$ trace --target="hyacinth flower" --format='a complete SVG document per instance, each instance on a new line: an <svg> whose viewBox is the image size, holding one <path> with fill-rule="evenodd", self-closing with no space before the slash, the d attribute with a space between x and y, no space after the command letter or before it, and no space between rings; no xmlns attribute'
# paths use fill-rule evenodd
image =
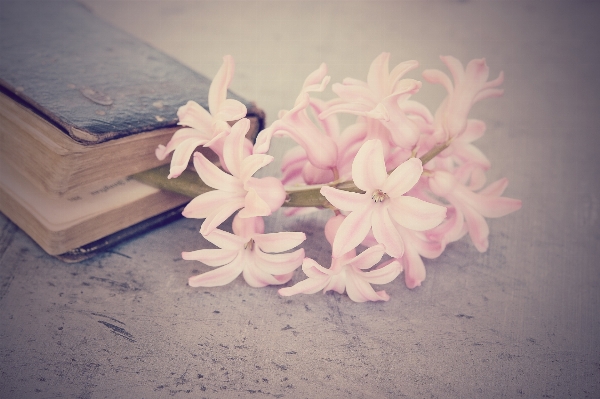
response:
<svg viewBox="0 0 600 399"><path fill-rule="evenodd" d="M356 302L375 301L388 301L390 297L385 291L375 291L370 284L386 284L394 280L403 271L399 261L393 261L380 268L367 271L380 261L385 251L383 245L375 245L356 255L355 249L348 251L341 257L332 259L332 263L329 269L323 267L311 258L305 258L302 264L302 269L308 278L292 286L279 289L278 293L283 296L289 296L301 293L312 294L321 291L326 292L331 290L343 294L345 290L350 299ZM325 230L327 239L331 243L336 231L340 226L344 218L341 214L330 219L327 224Z"/></svg>
<svg viewBox="0 0 600 399"><path fill-rule="evenodd" d="M223 63L212 82L209 89L208 100L209 109L208 111L195 102L191 101L179 108L177 115L179 119L179 125L188 126L177 131L166 146L159 145L156 151L157 158L163 160L169 153L174 151L171 162L169 178L176 178L185 170L192 154L198 146L204 146L212 148L222 160L222 149L224 137L231 131L228 121L236 121L246 116L247 110L245 105L235 99L227 99L227 90L234 75L234 62L232 57L228 55L223 58Z"/></svg>
<svg viewBox="0 0 600 399"><path fill-rule="evenodd" d="M307 114L311 101L309 91L322 91L331 78L324 75L328 72L324 63L320 68L311 73L304 83L301 92L297 98L294 107L288 111L281 111L278 119L270 126L262 131L257 138L254 148L254 153L267 153L272 137L288 136L298 143L303 148L310 163L318 168L326 170L335 168L337 161L338 151L333 139L322 131L313 122Z"/></svg>
<svg viewBox="0 0 600 399"><path fill-rule="evenodd" d="M403 267L404 273L405 284L408 288L412 289L420 285L426 279L426 270L422 258L434 259L440 256L446 246L442 242L431 240L425 232L410 230L398 225L396 227L403 239L405 251L402 257L398 260Z"/></svg>
<svg viewBox="0 0 600 399"><path fill-rule="evenodd" d="M217 269L189 278L189 286L194 287L210 287L226 285L242 274L245 281L252 287L260 287L283 284L290 280L294 271L302 262L304 258L304 249L283 253L301 244L307 238L303 232L284 232L264 234L264 220L260 217L242 218L237 214L232 223L233 234L217 229L204 237L219 249L205 249L182 253L182 258L186 260L195 260Z"/></svg>
<svg viewBox="0 0 600 399"><path fill-rule="evenodd" d="M461 221L453 220L450 231L455 235L462 229L461 225L463 217L472 241L478 251L485 252L488 248L489 227L484 218L498 218L511 213L521 208L521 201L516 199L501 197L508 183L508 179L500 179L477 193L472 191L458 180L453 174L445 171L434 171L428 180L430 188L434 194L444 198L455 208L456 218Z"/></svg>
<svg viewBox="0 0 600 399"><path fill-rule="evenodd" d="M368 139L380 139L385 143L389 140L394 145L404 148L412 148L419 138L420 131L418 123L413 118L424 119L430 123L432 119L430 112L423 106L413 101L408 101L411 95L417 92L421 87L421 82L411 79L400 79L409 71L415 69L419 64L415 61L406 61L397 66L389 73L389 53L383 52L371 63L366 82L350 78L343 79L343 84L333 84L332 89L343 101L339 104L332 106L318 116L323 119L334 113L341 112L363 116L378 121L370 126ZM385 129L381 130L378 124L384 125Z"/></svg>
<svg viewBox="0 0 600 399"><path fill-rule="evenodd" d="M446 207L426 202L420 199L403 195L418 182L423 171L421 160L417 158L411 158L399 166L388 176L384 159L382 145L379 140L369 140L362 145L352 164L352 176L354 183L364 194L340 190L327 186L321 188L320 192L334 207L349 213L341 225L333 242L333 258L339 257L360 244L371 230L376 241L385 246L385 250L391 257L400 258L404 251L403 239L391 220L410 230L422 231L430 229L440 224L445 217Z"/></svg>
<svg viewBox="0 0 600 399"><path fill-rule="evenodd" d="M309 160L305 150L302 146L295 146L287 152L282 159L282 184L321 184L328 183L338 180L349 180L351 176L351 165L355 155L367 136L367 127L365 121L361 119L346 128L340 134L338 121L336 113L328 117L317 121L321 124L322 131L334 141L337 149L337 158L335 166L336 175L333 169L321 169L314 166ZM337 100L326 102L316 99L311 99L310 105L317 115L330 106L338 102ZM312 143L317 148L321 143Z"/></svg>
<svg viewBox="0 0 600 399"><path fill-rule="evenodd" d="M200 231L205 236L210 233L237 210L241 209L238 215L243 218L258 216L268 216L282 205L286 197L286 193L280 181L273 177L257 178L251 177L254 173L271 162L274 158L270 155L260 154L245 155L246 134L250 126L250 121L244 118L234 124L230 134L225 140L223 151L224 162L231 174L226 173L216 166L200 153L194 153L194 166L201 180L214 189L195 198L184 208L183 215L188 218L205 218Z"/></svg>
<svg viewBox="0 0 600 399"><path fill-rule="evenodd" d="M502 71L496 79L488 81L489 69L484 59L475 59L470 61L465 69L460 61L450 56L440 56L441 59L451 72L454 84L446 74L439 70L425 70L422 75L428 82L443 85L448 94L436 112L434 117L435 135L440 142L444 142L463 133L467 126L467 117L473 104L483 99L501 96L504 90L496 88L503 83L503 75Z"/></svg>
<svg viewBox="0 0 600 399"><path fill-rule="evenodd" d="M288 282L300 263L308 279L279 291L281 295L334 291L347 294L354 301L384 301L390 298L384 291L377 291L371 285L392 282L403 270L406 287L413 288L421 285L427 275L423 258L437 258L449 243L469 234L477 249L482 252L488 248L489 230L485 218L503 216L521 208L521 201L501 196L509 181L501 179L484 188L490 161L472 143L485 133L485 122L467 118L473 104L482 99L501 95L502 74L488 82L489 70L483 59L470 61L465 68L454 57L440 57L451 72L452 79L441 71L428 70L423 73L426 81L443 85L448 94L433 115L425 106L410 97L421 89L421 82L405 78L406 73L417 67L416 61L404 62L389 71L389 53L382 53L372 62L366 81L348 78L332 87L338 98L326 102L310 97L310 93L323 91L330 80L324 63L306 78L292 110L280 112L279 119L260 133L254 147L245 137L249 127L248 119L241 119L231 127L227 122L244 117L246 108L225 97L233 72L233 61L227 56L211 87L208 112L191 101L180 109L178 115L182 126L166 147L158 147L157 156L164 158L169 152L174 151L169 177L176 177L185 167L194 149L201 144L212 149L220 156L220 169L198 153L194 154L194 165L200 178L215 190L201 195L190 202L183 212L185 217L204 218L200 232L219 248L182 253L184 259L194 259L219 268L190 279L190 286L213 286L226 284L242 274L249 284L257 287ZM305 239L305 235L265 234L262 216L270 215L281 206L303 210L328 208L336 214L325 226L325 234L332 247L331 267L325 268L299 250L287 253ZM300 145L287 153L282 161L282 182L275 178L253 178L254 173L274 159L266 154L273 136L289 136ZM343 129L339 126L338 113L357 115L357 122ZM232 235L217 227L235 212ZM393 259L381 264L381 258L386 252ZM369 247L357 256L357 246L361 244Z"/></svg>

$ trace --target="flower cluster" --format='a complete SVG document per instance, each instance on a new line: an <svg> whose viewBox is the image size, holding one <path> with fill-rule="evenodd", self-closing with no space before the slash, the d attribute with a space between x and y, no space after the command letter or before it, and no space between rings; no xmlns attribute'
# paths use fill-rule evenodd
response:
<svg viewBox="0 0 600 399"><path fill-rule="evenodd" d="M227 55L210 88L208 112L192 100L178 110L181 128L166 146L158 146L157 155L162 160L173 150L169 179L177 177L186 169L191 158L200 179L214 189L193 199L182 212L185 217L204 219L199 233L221 249L205 249L181 254L185 260L197 260L217 269L189 278L190 287L226 285L240 275L253 287L287 284L300 264L307 279L278 290L282 296L332 291L346 294L354 301L388 301L389 295L370 286L390 283L403 272L406 286L413 289L421 284L427 275L422 258L436 258L453 242L468 234L476 249L482 253L488 249L489 228L485 218L501 217L519 209L522 201L501 196L508 183L505 178L487 185L485 174L491 163L472 143L484 134L486 127L483 121L468 118L472 105L480 100L501 95L502 73L495 79L488 81L489 71L484 59L471 60L465 68L455 57L441 57L452 77L439 70L425 70L422 74L425 81L443 86L448 94L434 113L411 97L421 89L422 82L404 76L418 67L417 61L406 61L389 70L389 53L382 53L372 62L365 81L349 78L331 86L336 98L327 102L311 97L311 93L324 91L330 81L325 63L307 77L291 110L281 110L278 119L260 133L254 145L245 137L250 127L244 104L226 97L234 69L233 59ZM330 268L326 268L304 255L304 249L291 250L306 240L302 232L279 232L264 234L264 218L284 206L315 206L314 200L303 203L303 192L322 198L316 205L333 214L325 226L325 234L332 248ZM288 136L299 144L283 156L281 180L274 177L254 178L253 174L273 160L267 153L273 137ZM200 146L208 147L219 156L220 168L194 149ZM355 123L341 129L338 114L356 115ZM233 214L233 234L218 229L219 225ZM299 212L300 208L290 208L289 213ZM367 247L357 255L357 247Z"/></svg>

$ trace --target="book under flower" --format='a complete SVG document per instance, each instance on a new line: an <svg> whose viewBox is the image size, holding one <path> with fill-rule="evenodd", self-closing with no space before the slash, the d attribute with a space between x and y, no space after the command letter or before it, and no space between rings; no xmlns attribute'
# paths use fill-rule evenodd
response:
<svg viewBox="0 0 600 399"><path fill-rule="evenodd" d="M28 2L0 3L0 149L0 210L35 240L46 252L71 261L79 260L132 235L176 218L189 197L163 191L132 180L128 176L160 166L169 161L156 159L155 150L159 144L166 144L178 127L177 109L191 99L207 109L210 80L136 38L107 24L77 2ZM229 96L246 104L252 125L249 135L254 137L264 124L264 113L253 104L230 92Z"/></svg>

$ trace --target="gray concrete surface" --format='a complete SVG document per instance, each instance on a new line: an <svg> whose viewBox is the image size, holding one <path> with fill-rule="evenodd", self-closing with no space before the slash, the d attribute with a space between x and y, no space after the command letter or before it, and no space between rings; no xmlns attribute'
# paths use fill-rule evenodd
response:
<svg viewBox="0 0 600 399"><path fill-rule="evenodd" d="M530 1L458 2L197 2L157 1L107 2L87 0L92 9L108 21L140 37L197 70L212 77L225 54L232 54L238 64L232 89L247 98L257 100L272 121L280 108L290 108L306 75L325 61L335 82L350 76L364 79L370 61L383 50L392 52L392 63L416 58L424 68L443 68L437 56L449 53L464 61L485 56L494 77L502 68L506 75L504 97L476 105L474 115L488 122L488 133L478 144L494 164L488 178L509 177L508 195L524 200L522 211L491 222L490 250L480 255L468 239L452 244L440 258L426 263L428 276L422 287L408 291L400 279L385 287L392 298L388 303L357 304L338 294L280 297L274 288L252 289L240 279L222 288L191 289L186 278L205 269L201 264L180 260L180 252L207 246L200 236L198 220L183 220L140 236L81 264L65 264L46 255L21 231L0 215L0 398L373 398L600 398L600 212L599 165L600 140L598 27L599 3ZM306 254L327 264L328 253L321 230L325 217L287 219L277 215L267 220L268 229L307 230ZM437 87L425 87L420 99L433 107L444 93ZM279 154L290 144L281 140L273 154Z"/></svg>

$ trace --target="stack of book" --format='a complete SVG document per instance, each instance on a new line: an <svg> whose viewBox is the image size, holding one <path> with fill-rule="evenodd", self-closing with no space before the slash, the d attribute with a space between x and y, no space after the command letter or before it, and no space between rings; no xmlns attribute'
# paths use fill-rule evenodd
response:
<svg viewBox="0 0 600 399"><path fill-rule="evenodd" d="M189 100L194 100L206 108L210 80L139 40L105 23L84 6L74 1L48 2L0 2L0 210L35 240L46 252L67 261L81 260L123 239L176 218L190 197L159 190L128 177L164 164L154 156L158 144L166 144L177 129L177 109ZM264 114L252 104L230 92L229 97L242 101L248 108L248 117L252 122L251 135L255 136L264 124Z"/></svg>

